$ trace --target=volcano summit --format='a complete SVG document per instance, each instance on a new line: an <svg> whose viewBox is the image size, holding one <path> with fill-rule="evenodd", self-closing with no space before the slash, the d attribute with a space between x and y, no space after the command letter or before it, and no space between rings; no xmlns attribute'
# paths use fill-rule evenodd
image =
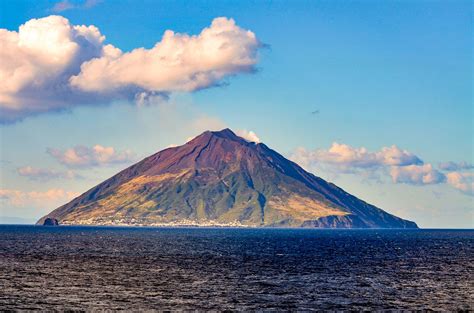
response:
<svg viewBox="0 0 474 313"><path fill-rule="evenodd" d="M181 146L166 149L152 155L122 171L47 215L39 220L37 224L43 224L46 218L56 219L61 224L115 225L145 225L176 226L180 225L213 226L294 227L327 228L417 228L416 224L390 214L351 195L335 185L307 172L295 163L288 160L262 143L249 142L233 133L230 129L215 132L207 131Z"/></svg>

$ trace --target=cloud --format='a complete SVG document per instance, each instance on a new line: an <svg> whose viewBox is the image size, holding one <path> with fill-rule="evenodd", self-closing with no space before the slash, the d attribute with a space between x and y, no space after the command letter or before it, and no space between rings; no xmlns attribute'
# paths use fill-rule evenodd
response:
<svg viewBox="0 0 474 313"><path fill-rule="evenodd" d="M358 148L347 145L334 142L329 149L318 149L311 151L301 147L296 149L291 158L296 162L306 167L308 167L319 164L329 164L344 169L350 168L355 169L377 168L387 166L403 166L417 164L415 165L423 164L422 160L412 153L402 149L394 145L390 147L383 147L380 151L374 152L369 152L366 148L362 147Z"/></svg>
<svg viewBox="0 0 474 313"><path fill-rule="evenodd" d="M0 29L0 60L0 81L0 121L5 122L18 120L26 116L54 110L67 109L75 104L91 102L93 98L77 92L70 88L68 81L69 77L75 74L82 63L94 57L99 57L114 48L102 45L105 38L95 26L76 26L70 25L68 20L59 16L50 16L42 19L33 19L22 25L17 32Z"/></svg>
<svg viewBox="0 0 474 313"><path fill-rule="evenodd" d="M394 183L402 183L420 185L433 184L437 184L445 182L446 178L444 174L433 168L432 164L426 164L422 165L395 166L390 168L390 174Z"/></svg>
<svg viewBox="0 0 474 313"><path fill-rule="evenodd" d="M20 26L18 32L0 29L0 81L0 123L13 122L28 116L52 111L67 110L79 105L98 105L122 99L135 100L139 104L147 103L148 98L159 98L165 101L172 92L191 92L223 84L226 78L237 74L255 72L256 68L258 49L262 46L253 32L241 28L235 24L234 20L223 17L214 19L209 27L205 28L197 35L180 34L169 30L165 32L161 40L150 49L138 48L126 53L110 44L105 44L105 36L93 25L73 25L64 17L53 15L43 18L30 20ZM67 2L62 2L63 8L67 7Z"/></svg>
<svg viewBox="0 0 474 313"><path fill-rule="evenodd" d="M51 169L37 168L29 166L17 168L17 173L21 176L27 177L32 180L37 180L46 181L54 179L71 179L80 178L81 176L70 170L64 171L55 170Z"/></svg>
<svg viewBox="0 0 474 313"><path fill-rule="evenodd" d="M19 190L9 189L0 189L0 204L16 207L55 207L67 202L80 194L76 192L66 191L57 187L56 189L50 189L46 191L30 191L28 192Z"/></svg>
<svg viewBox="0 0 474 313"><path fill-rule="evenodd" d="M414 165L418 165L423 164L423 161L418 157L412 153L406 150L403 150L394 145L390 147L383 147L380 152L377 153L377 157L381 160L384 165L401 166Z"/></svg>
<svg viewBox="0 0 474 313"><path fill-rule="evenodd" d="M89 8L93 7L102 2L102 0L86 0L83 5L83 7L88 8Z"/></svg>
<svg viewBox="0 0 474 313"><path fill-rule="evenodd" d="M447 171L456 171L469 170L474 168L474 166L473 164L463 161L461 162L446 162L440 163L438 167L442 170Z"/></svg>
<svg viewBox="0 0 474 313"><path fill-rule="evenodd" d="M197 36L190 36L186 34L179 34L169 30L164 33L162 40L149 50L141 48L123 54L119 52L91 60L82 64L80 73L70 79L71 84L85 91L106 92L116 91L125 88L135 86L147 91L167 92L180 91L190 92L216 85L226 76L244 72L252 72L257 61L256 54L260 44L255 35L238 27L232 19L222 18L215 18L210 27L206 28Z"/></svg>
<svg viewBox="0 0 474 313"><path fill-rule="evenodd" d="M316 168L334 174L348 173L360 175L366 179L377 180L384 176L389 176L394 183L417 185L428 185L446 183L468 195L474 195L473 188L474 173L461 171L473 168L472 164L465 162L449 162L441 163L438 170L431 163L425 163L416 155L395 145L388 147L383 147L379 151L371 152L363 147L352 147L348 145L334 142L329 149L322 149L308 150L303 147L296 148L289 158L307 169ZM451 171L446 174L439 170Z"/></svg>
<svg viewBox="0 0 474 313"><path fill-rule="evenodd" d="M451 172L447 174L446 175L448 184L449 184L455 188L469 195L474 195L474 173L472 172Z"/></svg>
<svg viewBox="0 0 474 313"><path fill-rule="evenodd" d="M463 161L459 162L451 162L444 162L439 164L440 169L447 172L445 175L447 180L447 183L456 189L468 195L474 196L474 172L471 170L474 169L474 164Z"/></svg>
<svg viewBox="0 0 474 313"><path fill-rule="evenodd" d="M242 130L237 130L236 133L239 136L245 139L250 142L260 143L260 140L258 136L252 131L248 131L244 129Z"/></svg>
<svg viewBox="0 0 474 313"><path fill-rule="evenodd" d="M75 7L75 5L71 3L71 2L67 0L62 0L64 1L57 2L53 7L51 10L54 12L60 12L71 9Z"/></svg>
<svg viewBox="0 0 474 313"><path fill-rule="evenodd" d="M79 145L72 148L67 149L63 151L58 149L48 148L46 152L56 159L62 164L72 168L82 168L117 164L130 163L136 159L134 155L130 150L122 151L117 151L112 147L105 147L100 145L96 145L92 147L88 147Z"/></svg>
<svg viewBox="0 0 474 313"><path fill-rule="evenodd" d="M102 1L100 0L87 0L85 1L81 4L77 4L73 3L68 0L64 0L59 2L58 2L53 6L54 7L50 10L57 13L72 9L85 8L90 8L95 6Z"/></svg>

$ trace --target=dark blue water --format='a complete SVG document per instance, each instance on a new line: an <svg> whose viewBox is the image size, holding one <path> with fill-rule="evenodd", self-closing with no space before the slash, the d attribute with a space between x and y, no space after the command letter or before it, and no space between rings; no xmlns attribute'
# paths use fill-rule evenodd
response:
<svg viewBox="0 0 474 313"><path fill-rule="evenodd" d="M263 309L291 310L332 309L429 309L438 310L473 309L474 231L455 230L332 230L152 228L0 226L0 309L174 309L235 309L240 310Z"/></svg>

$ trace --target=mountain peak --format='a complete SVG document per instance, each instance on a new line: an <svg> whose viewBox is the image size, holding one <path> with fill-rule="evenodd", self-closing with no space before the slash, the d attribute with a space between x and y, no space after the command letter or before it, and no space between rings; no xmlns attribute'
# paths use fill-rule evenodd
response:
<svg viewBox="0 0 474 313"><path fill-rule="evenodd" d="M204 141L208 142L207 141L212 137L213 137L221 139L225 139L241 143L245 143L247 142L244 138L240 137L234 133L231 129L227 128L226 128L219 131L206 131L197 136L188 142L198 143Z"/></svg>
<svg viewBox="0 0 474 313"><path fill-rule="evenodd" d="M225 138L234 139L239 137L229 128L226 128L219 131L211 131L211 133L217 136Z"/></svg>

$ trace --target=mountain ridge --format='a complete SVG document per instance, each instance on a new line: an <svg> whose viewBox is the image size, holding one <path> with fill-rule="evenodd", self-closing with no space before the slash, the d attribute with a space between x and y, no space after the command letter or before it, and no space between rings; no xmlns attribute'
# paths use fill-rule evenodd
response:
<svg viewBox="0 0 474 313"><path fill-rule="evenodd" d="M229 128L219 131L206 131L183 145L162 150L125 169L40 219L37 224L42 224L46 218L55 218L62 224L123 225L171 225L281 227L356 228L417 228L416 224L390 214L351 195L342 189L308 172L262 143L249 142L233 133Z"/></svg>

